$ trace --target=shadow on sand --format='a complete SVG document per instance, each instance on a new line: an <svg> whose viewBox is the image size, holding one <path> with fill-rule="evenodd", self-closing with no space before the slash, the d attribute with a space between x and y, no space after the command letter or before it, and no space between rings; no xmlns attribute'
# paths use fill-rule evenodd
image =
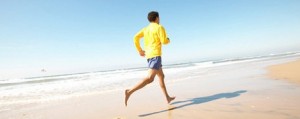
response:
<svg viewBox="0 0 300 119"><path fill-rule="evenodd" d="M240 94L247 92L246 90L242 90L238 91L225 93L221 93L209 96L203 97L199 97L186 100L181 101L177 101L170 104L183 104L181 105L167 109L159 111L143 114L139 115L139 117L144 117L160 113L166 112L172 110L178 109L189 106L199 104L208 102L219 99L226 98L232 98L240 96Z"/></svg>

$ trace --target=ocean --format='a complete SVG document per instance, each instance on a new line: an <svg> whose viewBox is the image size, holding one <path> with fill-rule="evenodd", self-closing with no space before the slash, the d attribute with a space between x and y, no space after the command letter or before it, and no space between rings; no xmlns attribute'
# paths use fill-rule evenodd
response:
<svg viewBox="0 0 300 119"><path fill-rule="evenodd" d="M147 74L147 67L140 67L138 68L120 69L103 71L89 72L79 73L73 74L57 75L38 77L33 77L14 79L4 79L0 80L0 112L2 111L9 110L16 105L20 105L36 103L41 103L49 101L58 100L62 100L70 98L88 95L102 94L104 93L122 90L131 87L137 83L144 78ZM185 80L201 75L208 75L210 70L217 70L217 67L228 66L241 63L253 62L260 61L284 58L295 57L300 57L300 52L293 52L295 53L272 54L264 56L247 57L230 59L214 60L210 61L192 62L172 64L163 66L166 77L166 83L170 84L178 81ZM195 69L197 72L195 73Z"/></svg>

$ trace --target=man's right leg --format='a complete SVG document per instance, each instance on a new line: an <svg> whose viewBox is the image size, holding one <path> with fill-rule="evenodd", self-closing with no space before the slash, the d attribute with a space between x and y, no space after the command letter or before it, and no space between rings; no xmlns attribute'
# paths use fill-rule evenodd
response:
<svg viewBox="0 0 300 119"><path fill-rule="evenodd" d="M157 73L157 74L159 78L159 83L162 90L165 96L168 103L170 103L173 99L174 101L175 97L170 97L168 93L165 85L165 81L164 80L165 76L163 72L163 70L164 69L160 68Z"/></svg>
<svg viewBox="0 0 300 119"><path fill-rule="evenodd" d="M127 107L127 102L131 94L147 85L148 84L152 82L153 82L154 79L157 73L157 70L151 69L149 69L148 72L148 76L143 80L131 89L129 89L125 90L125 104Z"/></svg>

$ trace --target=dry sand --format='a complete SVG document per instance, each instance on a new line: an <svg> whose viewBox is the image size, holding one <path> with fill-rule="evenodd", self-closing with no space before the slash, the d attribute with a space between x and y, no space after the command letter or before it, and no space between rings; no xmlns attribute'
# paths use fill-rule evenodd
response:
<svg viewBox="0 0 300 119"><path fill-rule="evenodd" d="M300 60L296 60L298 61L287 62L289 63L280 64L268 67L269 72L270 70L269 74L272 78L277 79L283 79L287 80L291 82L300 84Z"/></svg>

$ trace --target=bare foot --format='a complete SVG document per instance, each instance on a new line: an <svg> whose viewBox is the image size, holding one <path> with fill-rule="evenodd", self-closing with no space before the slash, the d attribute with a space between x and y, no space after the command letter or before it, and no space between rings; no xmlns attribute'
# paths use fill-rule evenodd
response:
<svg viewBox="0 0 300 119"><path fill-rule="evenodd" d="M129 89L128 89L126 90L125 91L125 106L127 106L127 102L129 98L130 94L129 93Z"/></svg>
<svg viewBox="0 0 300 119"><path fill-rule="evenodd" d="M168 97L167 102L168 100L168 104L176 98L177 97Z"/></svg>

